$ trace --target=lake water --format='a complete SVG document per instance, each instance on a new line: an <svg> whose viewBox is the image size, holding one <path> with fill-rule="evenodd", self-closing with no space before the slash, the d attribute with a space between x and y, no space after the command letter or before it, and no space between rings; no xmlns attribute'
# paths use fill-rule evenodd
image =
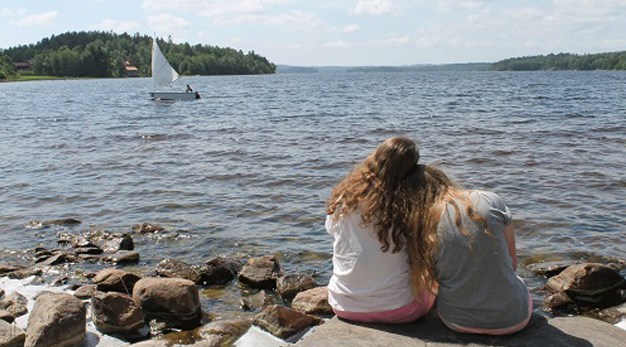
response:
<svg viewBox="0 0 626 347"><path fill-rule="evenodd" d="M174 240L135 238L142 266L152 266L167 256L198 264L215 255L246 255L279 254L287 272L318 273L318 282L325 285L331 273L332 239L324 232L324 202L334 184L381 141L391 136L406 135L419 141L423 163L437 163L467 187L496 191L513 211L521 263L543 259L579 259L596 255L625 257L626 237L626 72L467 72L463 73L423 72L419 73L392 73L284 74L263 76L193 77L184 79L200 91L204 99L191 102L162 103L149 100L150 79L71 80L0 84L0 249L0 258L9 258L37 245L55 248L56 233L95 229L126 233L135 223L156 222L185 236ZM35 230L24 227L28 221L74 217L84 222L79 226ZM541 283L523 268L519 270L536 293Z"/></svg>

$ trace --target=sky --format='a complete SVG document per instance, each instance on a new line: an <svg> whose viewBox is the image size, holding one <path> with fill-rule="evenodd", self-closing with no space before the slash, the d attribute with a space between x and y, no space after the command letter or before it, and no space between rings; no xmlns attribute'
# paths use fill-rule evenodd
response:
<svg viewBox="0 0 626 347"><path fill-rule="evenodd" d="M170 35L174 42L186 42L236 48L245 52L254 51L276 64L303 66L343 66L435 64L497 61L505 58L564 52L581 54L626 50L626 0L286 0L53 0L0 0L0 48L39 42L44 37L71 31L88 31L92 30L148 34L166 38Z"/></svg>

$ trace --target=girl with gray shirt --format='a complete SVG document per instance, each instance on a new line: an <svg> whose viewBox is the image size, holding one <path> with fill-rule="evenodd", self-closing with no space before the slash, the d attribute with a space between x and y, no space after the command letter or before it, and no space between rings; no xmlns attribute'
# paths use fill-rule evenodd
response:
<svg viewBox="0 0 626 347"><path fill-rule="evenodd" d="M414 268L423 270L412 274L413 284L419 290L438 287L436 304L439 316L446 326L458 332L494 335L509 334L523 329L529 321L532 311L532 303L526 285L515 273L517 265L514 232L509 209L496 194L482 191L470 191L462 189L439 169L431 166L418 165L413 178L416 185L418 208L413 219L416 241L408 252L413 264L423 264Z"/></svg>

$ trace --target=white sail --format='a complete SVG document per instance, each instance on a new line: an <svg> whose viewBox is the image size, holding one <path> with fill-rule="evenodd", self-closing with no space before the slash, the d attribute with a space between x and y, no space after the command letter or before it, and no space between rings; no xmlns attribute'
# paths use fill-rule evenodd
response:
<svg viewBox="0 0 626 347"><path fill-rule="evenodd" d="M161 51L157 43L156 38L153 38L152 53L152 76L155 87L161 87L166 86L170 84L179 78L179 74L174 70L165 57Z"/></svg>

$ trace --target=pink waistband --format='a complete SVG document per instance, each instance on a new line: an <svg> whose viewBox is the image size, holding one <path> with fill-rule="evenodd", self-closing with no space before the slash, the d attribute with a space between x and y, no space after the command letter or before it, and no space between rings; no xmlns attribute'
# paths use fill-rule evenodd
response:
<svg viewBox="0 0 626 347"><path fill-rule="evenodd" d="M436 297L428 292L422 296L421 300L416 299L408 304L394 310L375 312L355 312L341 311L333 309L336 315L341 318L353 321L368 323L382 323L397 324L411 322L425 315L432 307Z"/></svg>

